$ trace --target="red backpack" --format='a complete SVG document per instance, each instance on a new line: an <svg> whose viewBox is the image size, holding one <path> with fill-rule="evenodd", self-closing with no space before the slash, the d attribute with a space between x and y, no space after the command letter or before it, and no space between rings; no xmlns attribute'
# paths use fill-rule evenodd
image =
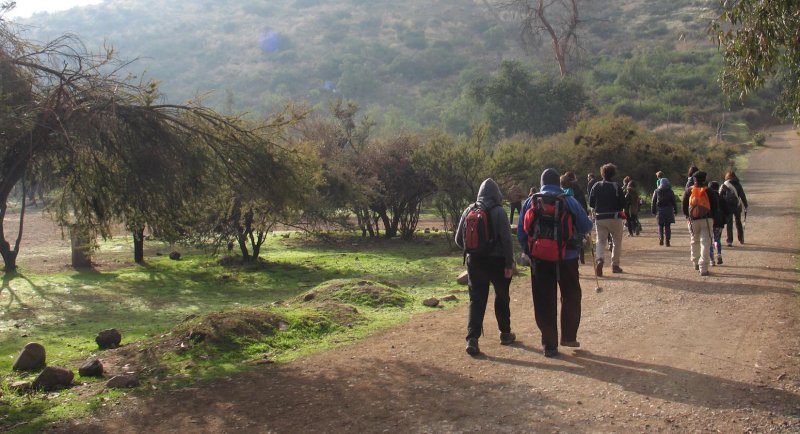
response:
<svg viewBox="0 0 800 434"><path fill-rule="evenodd" d="M492 249L495 243L494 233L490 219L490 212L496 205L487 209L482 202L475 202L470 207L465 218L465 225L463 235L464 254L483 255L487 255Z"/></svg>
<svg viewBox="0 0 800 434"><path fill-rule="evenodd" d="M574 216L569 212L566 201L566 195L562 194L555 195L542 193L532 195L530 208L526 212L524 219L524 229L528 238L528 245L531 258L553 262L560 261L565 255L568 244L574 233Z"/></svg>

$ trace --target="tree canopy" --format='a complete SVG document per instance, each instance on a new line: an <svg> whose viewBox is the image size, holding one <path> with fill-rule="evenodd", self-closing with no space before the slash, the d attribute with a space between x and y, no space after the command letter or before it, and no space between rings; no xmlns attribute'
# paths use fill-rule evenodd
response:
<svg viewBox="0 0 800 434"><path fill-rule="evenodd" d="M792 118L796 124L800 124L800 0L772 1L744 0L733 1L720 0L721 10L720 16L711 23L710 31L716 39L723 54L724 68L722 75L722 87L726 92L736 94L743 98L754 90L763 87L770 78L777 80L781 89L781 98L778 108L778 114Z"/></svg>

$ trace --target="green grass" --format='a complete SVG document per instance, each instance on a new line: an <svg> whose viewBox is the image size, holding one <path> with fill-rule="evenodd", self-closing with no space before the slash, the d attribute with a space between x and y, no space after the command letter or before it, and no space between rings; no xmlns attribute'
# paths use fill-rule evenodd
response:
<svg viewBox="0 0 800 434"><path fill-rule="evenodd" d="M148 258L146 266L130 266L112 271L3 275L0 299L0 372L4 372L0 402L0 430L35 432L53 421L84 416L121 396L125 392L105 392L83 397L79 387L53 394L35 393L23 396L8 390L8 385L21 379L32 380L10 370L17 353L27 342L37 341L47 348L47 364L76 369L82 360L98 353L94 338L98 331L111 327L120 330L133 358L143 348L159 348L154 359L141 361L145 386L132 393L143 393L149 386L180 387L192 382L243 371L263 361L285 362L310 353L353 342L379 329L400 323L424 308L420 303L425 298L464 290L455 283L455 277L462 269L460 252L452 251L442 234L422 235L412 242L338 235L329 243L292 233L289 239L279 234L270 237L260 263L247 266L205 255L188 255L175 262L164 256ZM198 342L187 339L190 332L200 330L212 323L230 327L230 333ZM301 301L309 291L321 295L308 302ZM185 351L174 351L179 341L186 344ZM76 375L76 382L86 381Z"/></svg>

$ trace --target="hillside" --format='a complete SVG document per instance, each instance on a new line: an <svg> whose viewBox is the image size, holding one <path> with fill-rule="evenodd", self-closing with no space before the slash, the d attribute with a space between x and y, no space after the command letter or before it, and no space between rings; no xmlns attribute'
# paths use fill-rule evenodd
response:
<svg viewBox="0 0 800 434"><path fill-rule="evenodd" d="M223 110L247 111L257 115L280 107L288 100L324 107L329 100L341 97L357 101L380 126L393 130L459 124L446 118L463 117L464 93L473 79L496 72L502 60L519 59L532 70L548 74L557 73L547 40L527 55L519 44L517 20L510 11L498 8L493 0L456 1L316 0L233 1L189 0L178 2L162 0L108 0L102 4L53 14L38 14L24 22L35 40L46 40L67 32L76 34L94 51L104 44L113 46L122 58L139 60L130 67L132 72L162 81L162 90L173 103L204 94L207 103ZM671 54L683 53L691 58L665 58L666 63L686 63L689 68L700 68L702 83L677 83L689 94L682 99L705 98L701 101L685 101L681 104L720 107L719 100L706 101L717 94L713 48L704 32L716 0L605 1L583 3L579 30L581 48L576 71L587 83L601 111L607 111L620 98L618 89L600 89L606 85L618 85L621 71L630 58L659 49ZM638 101L641 108L643 94L621 96ZM636 117L648 116L652 109L640 114L621 112Z"/></svg>

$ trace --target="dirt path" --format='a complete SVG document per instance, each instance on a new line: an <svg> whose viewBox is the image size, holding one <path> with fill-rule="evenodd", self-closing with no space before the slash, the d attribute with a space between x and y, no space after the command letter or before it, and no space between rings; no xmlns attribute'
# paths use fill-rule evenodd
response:
<svg viewBox="0 0 800 434"><path fill-rule="evenodd" d="M499 345L492 312L487 315L487 333L481 342L483 357L472 358L463 353L467 307L421 315L405 325L379 334L357 344L193 388L126 403L103 417L61 427L68 432L194 432L545 432L591 433L606 432L800 432L800 312L797 295L798 208L800 140L791 129L774 130L766 148L754 152L748 170L740 174L751 202L746 245L724 249L725 265L711 268L711 277L700 277L690 264L687 229L676 224L672 248L658 247L653 220L646 220L642 237L626 240L622 265L626 273L601 279L604 292L597 294L589 265L582 267L583 315L579 339L584 347L578 351L563 348L561 357L547 360L542 355L533 317L528 276L515 277L512 290L512 325L521 342L508 348Z"/></svg>

